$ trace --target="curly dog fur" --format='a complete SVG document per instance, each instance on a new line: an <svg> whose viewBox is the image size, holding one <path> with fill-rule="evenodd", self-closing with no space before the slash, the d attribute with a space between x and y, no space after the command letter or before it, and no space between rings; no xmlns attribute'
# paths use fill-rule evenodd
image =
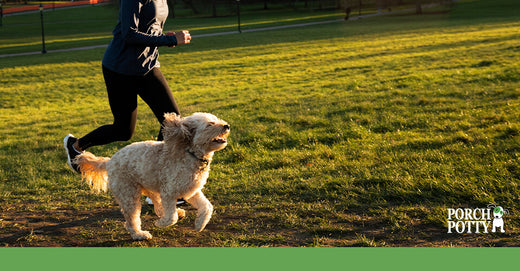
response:
<svg viewBox="0 0 520 271"><path fill-rule="evenodd" d="M138 240L151 239L152 235L147 231L142 231L140 218L141 206L140 198L143 193L153 201L155 212L159 217L155 224L159 227L166 227L174 224L185 215L184 210L176 208L176 199L183 198L188 201L197 211L197 217L195 221L195 231L202 231L210 220L213 210L213 206L201 191L209 175L211 161L215 151L221 150L226 147L230 128L226 122L208 113L197 113L185 118L181 118L173 113L166 114L163 126L164 142L150 141L134 143L120 150L110 158L102 157L97 157L87 151L79 156L74 160L79 166L84 180L97 192L111 190L120 207L126 221L125 226L133 239Z"/></svg>

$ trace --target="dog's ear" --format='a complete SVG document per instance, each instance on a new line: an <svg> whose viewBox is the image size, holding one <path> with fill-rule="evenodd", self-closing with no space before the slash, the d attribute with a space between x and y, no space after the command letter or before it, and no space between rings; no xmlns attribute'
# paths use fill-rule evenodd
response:
<svg viewBox="0 0 520 271"><path fill-rule="evenodd" d="M184 118L181 117L174 113L166 113L164 116L165 118L163 122L163 134L165 141L176 140L190 140L192 136L191 132L185 123Z"/></svg>
<svg viewBox="0 0 520 271"><path fill-rule="evenodd" d="M164 116L163 126L164 128L171 127L176 127L180 125L182 121L182 118L175 113L165 113Z"/></svg>

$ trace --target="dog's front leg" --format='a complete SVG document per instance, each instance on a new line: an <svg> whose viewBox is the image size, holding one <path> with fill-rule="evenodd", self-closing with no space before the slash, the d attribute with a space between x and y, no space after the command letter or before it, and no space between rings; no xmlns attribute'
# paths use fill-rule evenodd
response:
<svg viewBox="0 0 520 271"><path fill-rule="evenodd" d="M209 221L212 215L213 211L213 206L201 191L197 191L192 197L187 200L193 207L197 209L197 217L195 221L195 230L199 232L203 230Z"/></svg>
<svg viewBox="0 0 520 271"><path fill-rule="evenodd" d="M179 217L178 214L176 206L177 200L176 202L176 197L170 197L166 195L161 194L161 198L163 210L163 215L160 219L155 222L156 226L161 227L166 227L174 224L177 223Z"/></svg>

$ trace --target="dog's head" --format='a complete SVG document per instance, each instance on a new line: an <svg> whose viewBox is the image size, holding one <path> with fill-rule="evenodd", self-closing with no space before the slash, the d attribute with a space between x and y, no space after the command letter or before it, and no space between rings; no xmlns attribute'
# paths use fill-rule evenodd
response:
<svg viewBox="0 0 520 271"><path fill-rule="evenodd" d="M503 208L500 206L498 206L493 209L493 214L494 218L498 219L503 217L501 216L503 216L505 212Z"/></svg>
<svg viewBox="0 0 520 271"><path fill-rule="evenodd" d="M191 147L199 152L206 154L212 152L224 149L227 145L227 138L230 132L230 128L229 124L213 115L208 113L194 113L193 115L183 118L178 116L174 113L165 114L165 120L163 124L163 133L165 142L168 143L185 145Z"/></svg>

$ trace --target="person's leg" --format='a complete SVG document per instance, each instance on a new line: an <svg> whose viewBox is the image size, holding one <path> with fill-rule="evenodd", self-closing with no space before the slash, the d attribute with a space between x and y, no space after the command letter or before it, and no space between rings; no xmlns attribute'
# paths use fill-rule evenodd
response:
<svg viewBox="0 0 520 271"><path fill-rule="evenodd" d="M137 83L139 80L132 76L122 75L103 68L103 72L105 80L110 107L114 118L113 124L101 126L78 140L78 146L82 151L92 146L103 145L117 141L126 141L130 139L134 133L137 116Z"/></svg>
<svg viewBox="0 0 520 271"><path fill-rule="evenodd" d="M125 141L131 138L135 127L137 111L137 97L136 78L122 75L110 71L103 67L103 71L110 105L114 118L113 124L101 126L80 139L75 138L71 133L65 137L63 141L68 158L67 162L71 169L79 173L79 168L74 162L75 157L87 148L98 145L102 145L117 141Z"/></svg>
<svg viewBox="0 0 520 271"><path fill-rule="evenodd" d="M180 116L180 111L176 103L171 90L164 76L159 68L153 68L145 77L140 88L139 95L148 105L150 107L160 124L162 124L164 120L164 114L173 112ZM157 140L162 142L163 138L162 131L162 126L161 126Z"/></svg>

